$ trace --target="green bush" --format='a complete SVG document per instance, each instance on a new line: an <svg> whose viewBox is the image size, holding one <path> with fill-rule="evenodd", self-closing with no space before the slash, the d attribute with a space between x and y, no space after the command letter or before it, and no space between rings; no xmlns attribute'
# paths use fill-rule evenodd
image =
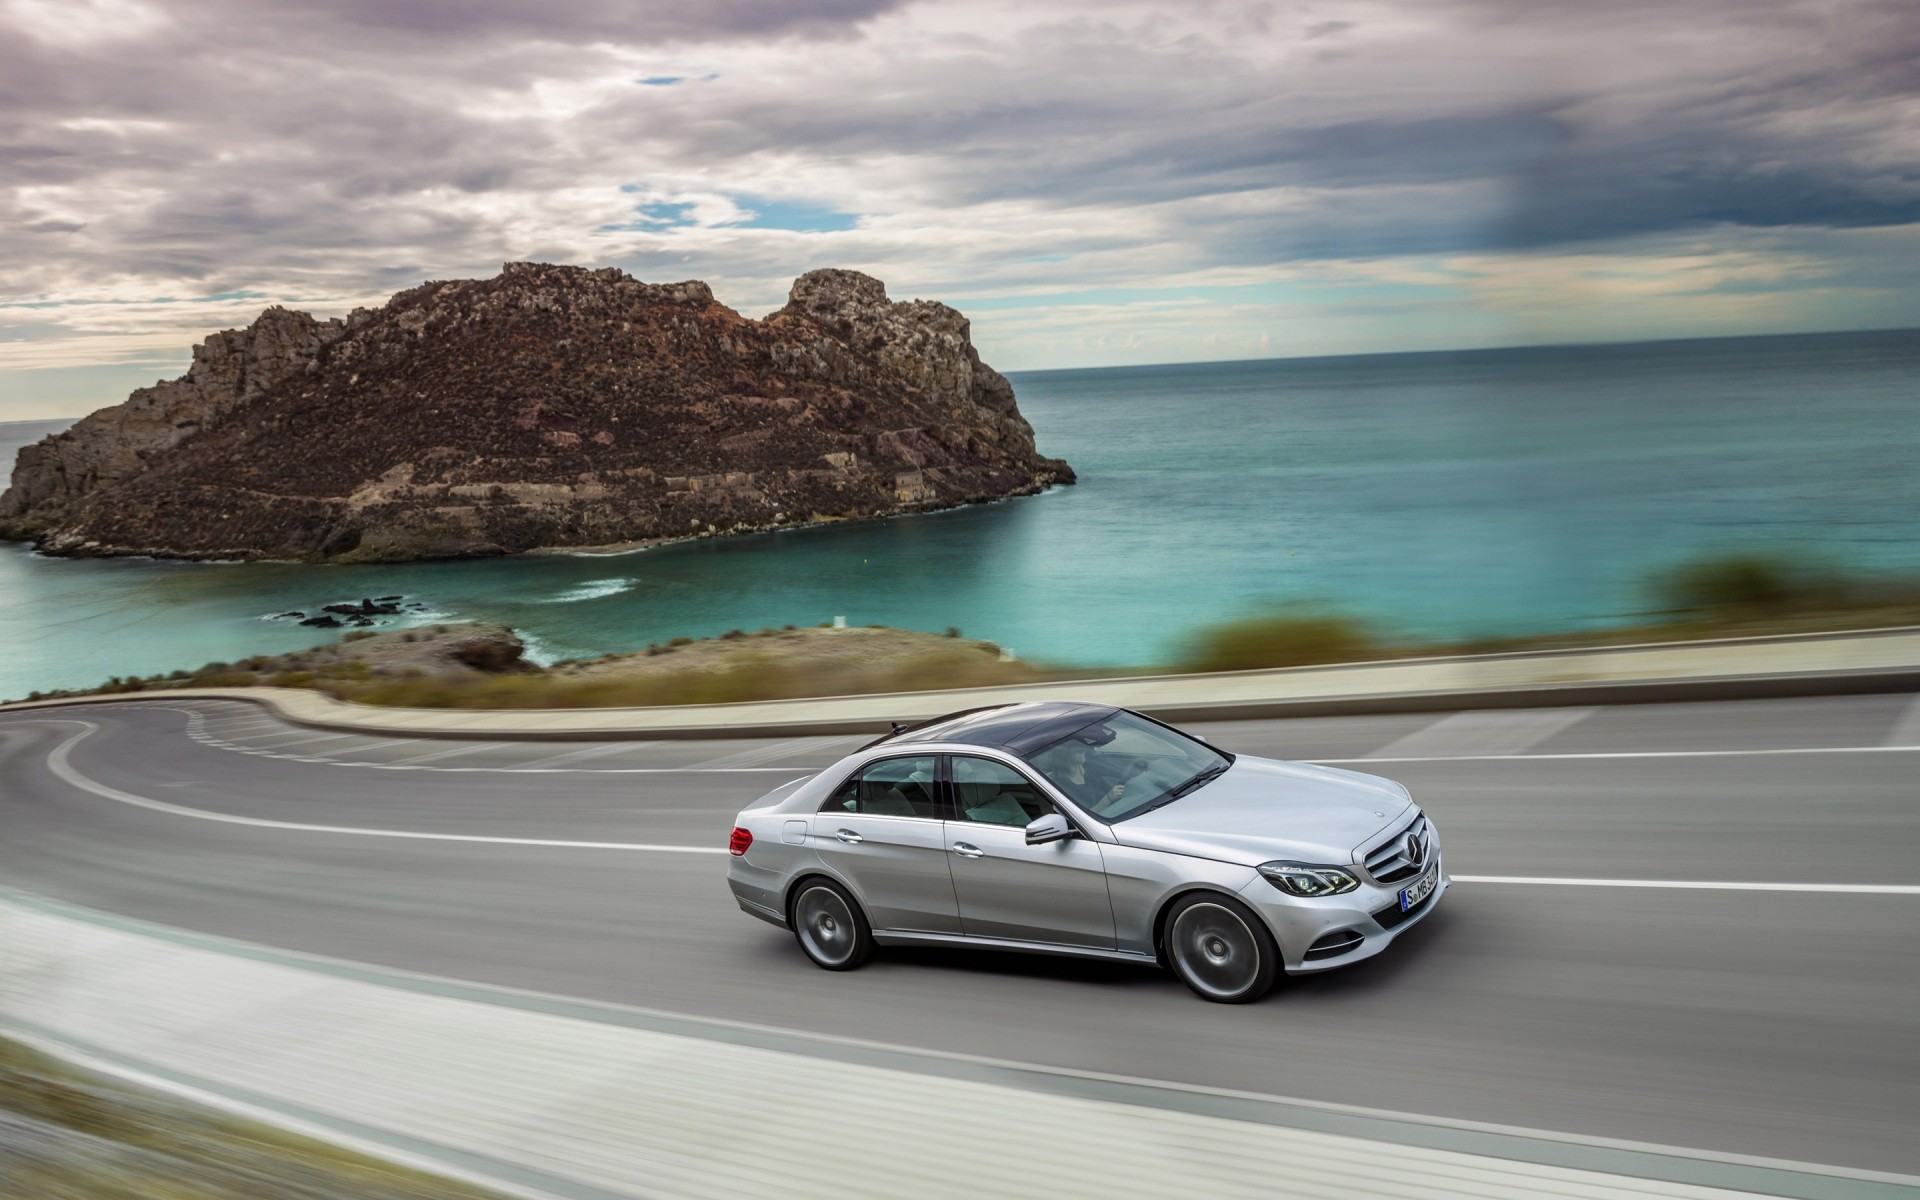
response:
<svg viewBox="0 0 1920 1200"><path fill-rule="evenodd" d="M1736 553L1702 559L1672 567L1655 576L1651 591L1661 612L1687 617L1723 618L1761 615L1843 601L1847 590L1844 582L1829 572L1757 554Z"/></svg>

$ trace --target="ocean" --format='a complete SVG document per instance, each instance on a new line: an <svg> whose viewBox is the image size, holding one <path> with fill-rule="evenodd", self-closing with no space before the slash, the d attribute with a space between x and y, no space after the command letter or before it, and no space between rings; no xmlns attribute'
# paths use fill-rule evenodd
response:
<svg viewBox="0 0 1920 1200"><path fill-rule="evenodd" d="M1662 568L1703 554L1753 550L1857 570L1920 570L1920 330L1017 373L1011 377L1043 452L1069 460L1082 482L1035 496L952 511L667 546L616 556L543 556L473 562L353 567L49 559L0 543L0 697L294 649L329 637L268 616L358 597L403 593L428 606L408 621L477 620L512 624L542 661L629 650L674 637L843 619L990 638L1030 660L1095 667L1173 663L1200 628L1289 603L1353 613L1392 635L1446 638L1591 630L1631 621L1648 608L1647 579ZM0 424L0 460L10 465L17 448L67 424L56 421Z"/></svg>

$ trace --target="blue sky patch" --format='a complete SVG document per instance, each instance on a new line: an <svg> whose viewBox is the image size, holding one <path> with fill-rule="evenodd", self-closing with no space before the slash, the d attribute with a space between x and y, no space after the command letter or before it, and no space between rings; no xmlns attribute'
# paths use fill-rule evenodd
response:
<svg viewBox="0 0 1920 1200"><path fill-rule="evenodd" d="M691 202L674 202L654 201L633 206L639 218L632 221L598 226L598 232L644 232L686 227L694 224L690 214L694 206ZM624 185L621 190L630 193L639 190L635 185Z"/></svg>
<svg viewBox="0 0 1920 1200"><path fill-rule="evenodd" d="M736 195L733 201L752 215L738 224L746 227L808 232L846 231L856 227L860 214L841 211L827 205L801 200L770 199L748 195Z"/></svg>
<svg viewBox="0 0 1920 1200"><path fill-rule="evenodd" d="M769 198L738 192L728 197L742 213L742 217L718 223L729 227L767 229L804 232L830 232L851 230L857 226L860 214L836 209L829 205L805 200ZM598 226L598 232L654 232L695 226L694 202L655 200L634 205L635 220ZM648 190L645 184L630 183L621 185L620 192L636 196Z"/></svg>

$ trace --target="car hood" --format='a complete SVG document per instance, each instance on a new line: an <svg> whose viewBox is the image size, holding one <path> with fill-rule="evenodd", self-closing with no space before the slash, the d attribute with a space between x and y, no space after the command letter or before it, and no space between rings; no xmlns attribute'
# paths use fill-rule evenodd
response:
<svg viewBox="0 0 1920 1200"><path fill-rule="evenodd" d="M1356 862L1356 850L1403 818L1414 805L1404 787L1387 779L1333 768L1241 756L1224 775L1166 806L1112 825L1112 832L1120 844L1249 865L1280 859L1339 864Z"/></svg>

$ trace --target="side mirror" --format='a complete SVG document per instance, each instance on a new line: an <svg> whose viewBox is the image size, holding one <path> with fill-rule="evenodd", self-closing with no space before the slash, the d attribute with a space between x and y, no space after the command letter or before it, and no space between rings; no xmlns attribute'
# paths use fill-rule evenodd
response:
<svg viewBox="0 0 1920 1200"><path fill-rule="evenodd" d="M1025 827L1025 840L1028 845L1040 845L1064 840L1073 836L1075 831L1065 816L1058 813L1051 813L1037 819Z"/></svg>

